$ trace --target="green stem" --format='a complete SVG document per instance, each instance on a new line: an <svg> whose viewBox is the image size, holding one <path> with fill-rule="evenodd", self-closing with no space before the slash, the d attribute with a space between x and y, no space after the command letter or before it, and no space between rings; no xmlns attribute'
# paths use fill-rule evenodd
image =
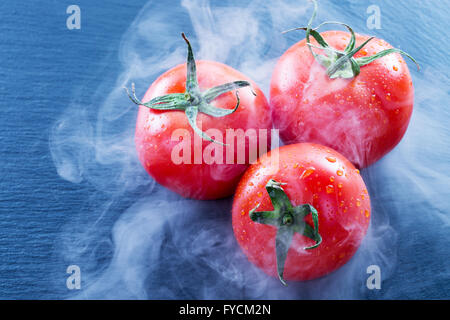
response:
<svg viewBox="0 0 450 320"><path fill-rule="evenodd" d="M327 69L327 74L331 79L336 78L355 78L360 72L360 67L368 64L375 60L392 53L396 52L406 56L414 62L420 71L420 67L414 58L407 53L399 49L394 48L381 51L369 57L354 58L354 55L364 47L368 42L375 37L371 37L355 49L355 34L352 28L346 24L339 22L324 22L315 28L312 28L312 23L316 16L318 8L317 2L316 0L312 0L314 5L314 11L308 23L307 27L301 27L288 30L282 33L284 33L296 30L306 30L306 40L308 48L316 61ZM320 27L327 24L336 24L345 26L349 30L351 37L349 42L344 51L340 51L330 46L316 30ZM310 35L318 42L319 46L312 45L310 41ZM324 51L325 55L321 55L314 52L313 47Z"/></svg>
<svg viewBox="0 0 450 320"><path fill-rule="evenodd" d="M204 139L222 145L226 145L209 137L206 133L200 130L197 125L197 118L199 113L203 113L213 117L223 117L234 113L238 108L240 104L239 96L237 89L249 86L252 92L256 97L256 94L251 87L251 84L247 81L240 80L220 85L201 92L198 82L197 75L196 65L192 48L190 43L184 33L181 34L188 47L187 62L186 89L184 93L174 93L156 97L145 103L138 99L135 93L135 87L133 82L131 93L125 88L130 100L136 104L157 110L181 110L185 111L188 122L196 134L200 136ZM235 91L237 102L233 109L226 109L215 107L210 103L219 96L230 91Z"/></svg>
<svg viewBox="0 0 450 320"><path fill-rule="evenodd" d="M312 205L308 204L299 205L294 207L287 196L282 187L283 184L271 179L267 183L265 187L268 193L274 208L272 211L256 211L259 206L259 204L249 212L250 219L255 222L268 225L275 226L277 229L275 248L276 248L277 272L279 278L283 285L287 285L283 277L285 263L294 234L298 233L315 241L314 246L303 248L306 250L311 250L321 245L322 239L319 233L318 212ZM314 228L307 224L304 219L308 214L312 214Z"/></svg>

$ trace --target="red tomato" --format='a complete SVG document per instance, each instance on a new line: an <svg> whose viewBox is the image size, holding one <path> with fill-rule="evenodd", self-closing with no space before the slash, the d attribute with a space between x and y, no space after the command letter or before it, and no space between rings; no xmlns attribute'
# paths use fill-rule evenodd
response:
<svg viewBox="0 0 450 320"><path fill-rule="evenodd" d="M259 135L252 136L243 144L238 141L225 147L216 143L201 138L192 128L183 110L154 110L140 105L138 113L135 136L135 142L139 158L146 171L160 184L185 197L199 199L216 199L232 195L239 180L249 164L249 147L259 144ZM235 112L225 116L215 117L199 112L196 122L203 132L215 129L215 133L208 134L217 141L226 143L230 135L235 134L226 131L232 129L245 131L252 128L258 134L259 129L271 130L272 125L269 105L263 93L255 83L241 73L230 67L221 63L210 61L198 61L196 72L200 91L237 80L245 80L251 83L255 96L250 87L239 89L239 106ZM150 87L141 102L145 103L156 97L174 93L184 93L186 89L187 70L186 63L175 67L162 74ZM220 95L210 103L215 107L230 110L237 104L237 98L234 92L228 92ZM245 161L238 161L239 147L244 147ZM262 142L267 144L267 150L270 150L270 139ZM180 158L185 159L180 164Z"/></svg>
<svg viewBox="0 0 450 320"><path fill-rule="evenodd" d="M397 145L407 129L413 109L413 85L407 65L399 53L391 53L360 67L360 74L351 79L341 78L330 79L326 69L315 60L308 47L305 39L295 44L281 56L274 70L271 81L270 94L274 125L280 129L280 136L286 144L301 142L313 142L329 146L340 152L358 167L363 168L377 161ZM350 41L351 33L337 31L327 31L320 34L330 47L342 52ZM392 47L386 41L374 38L352 57L357 58L368 57ZM370 38L356 33L356 47ZM312 49L317 53L323 53L323 50ZM312 39L311 43L317 46L318 42Z"/></svg>
<svg viewBox="0 0 450 320"><path fill-rule="evenodd" d="M318 220L318 233L323 241L316 247L311 249L304 249L314 245L315 241L301 233L294 232L291 244L287 246L287 257L284 264L284 278L288 280L308 280L323 276L344 265L355 253L367 231L370 218L370 201L366 186L359 172L349 161L336 151L321 145L309 143L286 145L263 156L247 170L240 182L236 191L232 209L232 221L235 237L250 261L272 276L277 276L277 263L276 236L282 227L255 222L251 218L249 212L263 213L274 210L276 203L266 188L270 180L282 183L280 186L293 207L305 205L310 205L317 210ZM308 214L305 218L296 223L306 223L309 230L314 229L312 215ZM279 212L281 221L286 213L286 205ZM278 154L279 162L273 160Z"/></svg>

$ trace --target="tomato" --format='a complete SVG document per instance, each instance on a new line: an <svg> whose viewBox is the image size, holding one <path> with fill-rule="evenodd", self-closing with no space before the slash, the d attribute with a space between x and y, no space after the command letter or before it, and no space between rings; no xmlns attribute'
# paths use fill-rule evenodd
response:
<svg viewBox="0 0 450 320"><path fill-rule="evenodd" d="M377 161L397 145L407 130L413 108L414 90L410 72L400 53L412 58L403 51L394 48L384 40L353 33L351 28L345 25L351 32L335 31L317 32L311 28L311 44L322 49L308 46L309 39L302 40L290 47L279 59L273 72L270 88L270 103L272 107L274 126L280 129L280 136L284 143L313 142L329 146L340 152L358 167L363 168ZM352 70L352 66L348 62L330 74L331 68L330 64L336 64L337 59L345 54L351 58L357 71ZM357 48L369 39L371 40L361 48ZM348 54L353 48L352 57ZM354 43L348 46L354 39Z"/></svg>
<svg viewBox="0 0 450 320"><path fill-rule="evenodd" d="M239 183L235 195L232 208L232 223L235 236L241 248L250 261L272 276L278 275L281 280L309 280L323 276L342 266L354 255L367 231L370 219L370 200L367 189L358 169L337 151L321 145L309 143L286 145L273 150L259 158L246 172Z"/></svg>
<svg viewBox="0 0 450 320"><path fill-rule="evenodd" d="M211 61L199 61L195 62L189 42L185 39L188 45L188 62L174 67L163 74L154 81L140 102L136 97L130 96L133 101L140 105L138 113L135 134L135 143L139 159L146 170L158 183L187 198L202 199L216 199L232 195L240 178L250 163L250 149L259 145L260 135L248 134L247 139L239 141L239 132L270 130L272 125L269 105L263 93L254 82L236 70L222 63ZM270 150L270 134L267 140L261 142ZM240 153L245 155L245 160L240 160ZM236 89L236 93L227 91Z"/></svg>

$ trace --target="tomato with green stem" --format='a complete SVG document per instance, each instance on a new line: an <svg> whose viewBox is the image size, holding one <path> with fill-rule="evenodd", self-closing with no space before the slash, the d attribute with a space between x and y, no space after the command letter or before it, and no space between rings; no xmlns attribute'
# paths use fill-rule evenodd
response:
<svg viewBox="0 0 450 320"><path fill-rule="evenodd" d="M277 276L285 285L285 280L309 280L323 276L341 267L354 255L366 233L370 222L370 200L367 189L358 169L337 151L321 145L309 143L302 143L283 146L264 155L246 171L237 188L232 207L232 223L235 236L239 244L250 261L265 271L268 275Z"/></svg>
<svg viewBox="0 0 450 320"><path fill-rule="evenodd" d="M407 129L413 109L414 89L408 67L400 53L415 61L410 55L393 47L383 40L358 34L348 25L337 22L325 22L313 29L311 25L317 11L317 4L314 0L314 13L307 27L292 29L306 31L306 39L295 44L280 57L273 72L270 89L270 99L275 127L280 129L280 136L284 143L313 142L329 146L340 152L359 168L365 167L379 160L399 143ZM331 24L343 25L349 32L336 31L317 32L318 27Z"/></svg>
<svg viewBox="0 0 450 320"><path fill-rule="evenodd" d="M263 93L253 81L238 71L222 63L211 61L195 61L191 45L183 33L188 49L187 63L179 65L167 71L155 80L145 94L142 101L136 97L133 84L129 98L139 106L135 135L135 144L140 161L148 173L159 183L184 197L204 200L222 198L232 195L239 179L252 160L251 156L254 146L265 146L266 150L270 149L270 136L256 134L261 130L270 130L272 126L270 107ZM250 130L256 133L242 136Z"/></svg>

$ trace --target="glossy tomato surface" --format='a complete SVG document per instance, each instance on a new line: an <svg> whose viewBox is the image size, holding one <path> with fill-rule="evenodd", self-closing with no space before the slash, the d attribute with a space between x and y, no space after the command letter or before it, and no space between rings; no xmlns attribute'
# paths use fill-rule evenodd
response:
<svg viewBox="0 0 450 320"><path fill-rule="evenodd" d="M263 93L256 84L241 73L226 65L210 61L197 61L197 75L200 89L205 90L231 81L244 80L251 82L255 97L249 87L239 89L240 106L235 112L227 116L215 118L205 114L199 113L196 124L214 139L226 143L228 134L236 135L236 131L226 131L240 129L243 133L253 129L256 133L242 143L236 138L234 143L226 147L201 139L190 126L184 111L159 111L140 106L136 123L135 142L139 158L146 171L160 184L185 197L197 199L216 199L232 195L240 177L249 165L249 148L259 144L259 128L268 131L272 127L270 107ZM171 69L159 77L150 87L141 101L146 102L155 97L171 93L185 93L186 71L186 63ZM228 92L220 96L210 103L217 107L227 109L233 109L238 101L234 92ZM270 133L264 142L270 150ZM238 153L246 155L244 162L238 159Z"/></svg>
<svg viewBox="0 0 450 320"><path fill-rule="evenodd" d="M270 97L275 127L280 128L280 136L286 144L301 142L314 142L331 147L344 155L356 166L360 168L365 167L377 161L397 145L403 136L409 123L413 108L414 89L408 67L399 53L390 54L361 67L361 73L352 79L330 79L326 73L326 69L315 61L306 44L306 39L291 46L280 58L274 70L271 82ZM343 51L350 39L350 34L339 31L328 31L321 34L331 47ZM378 52L392 47L383 40L374 38L354 56L356 57L371 56ZM367 36L356 34L356 46L367 40ZM313 45L318 43L311 38Z"/></svg>
<svg viewBox="0 0 450 320"><path fill-rule="evenodd" d="M342 155L330 148L315 144L302 143L285 146L274 150L263 156L246 171L237 188L232 209L232 224L237 241L250 261L272 276L277 276L275 241L277 230L275 226L261 224L250 220L249 211L259 204L258 211L270 211L274 209L264 186L271 179L283 183L282 187L293 205L312 204L318 212L319 222L319 231L323 242L316 248L307 251L303 248L314 245L314 241L296 232L288 252L284 270L284 279L289 280L308 280L323 276L342 266L354 255L367 231L370 219L370 201L366 186L358 170ZM311 215L307 215L305 221L313 227Z"/></svg>

